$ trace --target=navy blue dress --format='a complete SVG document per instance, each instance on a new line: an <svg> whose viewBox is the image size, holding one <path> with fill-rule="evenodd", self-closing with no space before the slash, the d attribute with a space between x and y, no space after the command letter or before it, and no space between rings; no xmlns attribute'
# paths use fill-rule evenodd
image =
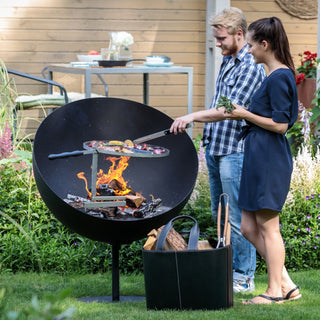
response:
<svg viewBox="0 0 320 320"><path fill-rule="evenodd" d="M281 211L287 196L289 190L293 165L292 164L292 157L289 144L285 135L269 131L249 123L242 131L242 138L245 138L244 160L239 195L239 207L248 211L256 211L262 209L268 209L276 211ZM288 123L290 129L298 117L298 100L295 79L291 70L283 68L274 71L267 77L253 96L248 110L259 115L270 118L279 123Z"/></svg>

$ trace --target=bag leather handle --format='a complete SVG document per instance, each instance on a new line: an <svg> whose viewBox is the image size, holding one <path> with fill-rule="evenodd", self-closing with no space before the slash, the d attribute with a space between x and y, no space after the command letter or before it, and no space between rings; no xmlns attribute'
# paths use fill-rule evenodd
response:
<svg viewBox="0 0 320 320"><path fill-rule="evenodd" d="M194 224L190 231L189 239L188 244L188 250L197 250L199 237L200 233L200 230L198 226L197 220L190 216L183 215L172 218L164 227L163 227L158 238L156 246L156 250L161 251L163 251L166 238L169 232L173 226L173 224L176 220L185 219L191 220Z"/></svg>

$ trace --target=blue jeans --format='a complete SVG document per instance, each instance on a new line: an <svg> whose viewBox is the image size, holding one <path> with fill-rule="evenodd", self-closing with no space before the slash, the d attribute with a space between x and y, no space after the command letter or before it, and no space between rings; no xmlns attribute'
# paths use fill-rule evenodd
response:
<svg viewBox="0 0 320 320"><path fill-rule="evenodd" d="M241 210L238 206L238 199L240 183L243 158L243 153L236 153L225 156L215 156L209 155L209 146L206 150L206 158L209 176L209 180L211 196L211 209L214 220L217 221L217 211L220 194L225 193L229 195L229 221L231 225L231 239L233 255L233 275L234 279L246 281L249 278L254 278L254 274L256 267L256 251L254 247L249 241L245 239L241 233ZM222 202L222 217L221 221L224 221L224 215L223 200Z"/></svg>

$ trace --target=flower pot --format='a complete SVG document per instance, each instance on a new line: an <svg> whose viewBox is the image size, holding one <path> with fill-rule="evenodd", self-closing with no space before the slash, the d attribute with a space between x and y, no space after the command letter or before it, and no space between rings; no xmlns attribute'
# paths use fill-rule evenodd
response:
<svg viewBox="0 0 320 320"><path fill-rule="evenodd" d="M315 98L316 86L316 79L309 78L305 78L300 84L297 84L298 98L305 108L311 108L316 105L311 103L313 102L311 101Z"/></svg>

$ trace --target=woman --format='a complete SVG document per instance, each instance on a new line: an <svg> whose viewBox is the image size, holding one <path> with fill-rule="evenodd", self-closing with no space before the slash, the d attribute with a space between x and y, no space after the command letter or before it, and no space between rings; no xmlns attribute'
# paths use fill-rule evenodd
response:
<svg viewBox="0 0 320 320"><path fill-rule="evenodd" d="M256 63L264 63L268 70L268 76L253 96L248 109L234 104L235 108L231 113L224 112L226 119L245 119L247 123L239 137L245 140L244 161L241 180L239 199L239 206L242 210L241 232L255 247L266 262L268 270L268 287L265 293L243 303L246 304L260 304L279 303L300 298L299 288L295 286L284 267L285 251L279 227L279 213L282 209L289 189L292 170L292 158L289 145L285 135L286 131L293 125L297 118L298 112L298 101L294 74L295 70L289 48L289 43L281 21L275 17L256 20L249 26L247 36L249 48L248 52L252 54Z"/></svg>

